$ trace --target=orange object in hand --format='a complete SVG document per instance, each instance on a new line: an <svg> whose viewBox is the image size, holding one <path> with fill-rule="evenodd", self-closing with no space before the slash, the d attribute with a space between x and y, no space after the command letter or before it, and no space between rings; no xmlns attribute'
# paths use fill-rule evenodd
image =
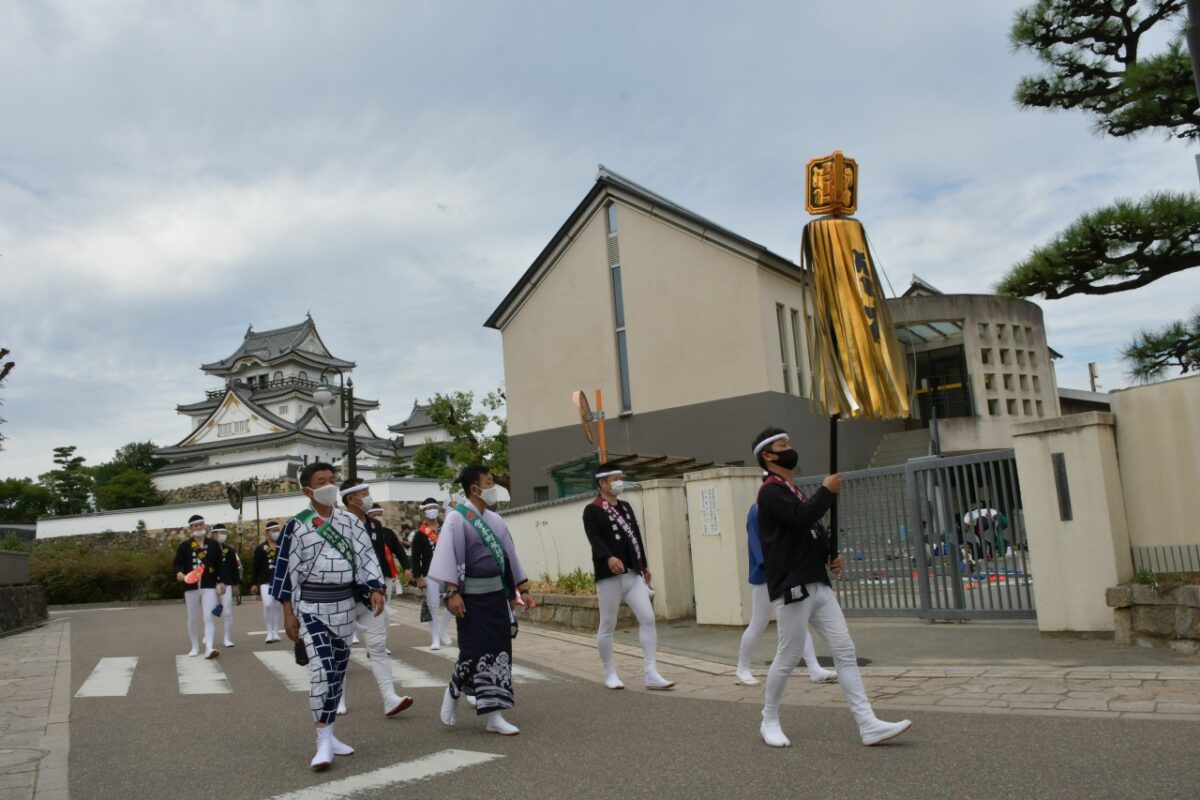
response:
<svg viewBox="0 0 1200 800"><path fill-rule="evenodd" d="M197 584L201 579L201 577L205 570L205 566L202 565L197 567L186 575L185 574L184 581L185 583L191 585Z"/></svg>

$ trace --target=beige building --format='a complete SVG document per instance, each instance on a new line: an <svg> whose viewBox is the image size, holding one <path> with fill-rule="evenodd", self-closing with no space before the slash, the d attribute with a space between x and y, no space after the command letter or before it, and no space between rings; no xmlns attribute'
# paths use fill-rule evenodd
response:
<svg viewBox="0 0 1200 800"><path fill-rule="evenodd" d="M752 464L751 441L768 424L788 428L800 452L802 472L818 472L828 463L828 421L807 402L812 382L808 357L813 308L808 276L797 264L602 167L594 185L485 324L502 332L514 503L552 499L570 491L552 478L551 467L585 456L594 449L585 439L571 392L602 390L610 454L690 457L720 464ZM882 433L902 427L901 423L854 422L843 426L839 437L842 468L865 468Z"/></svg>

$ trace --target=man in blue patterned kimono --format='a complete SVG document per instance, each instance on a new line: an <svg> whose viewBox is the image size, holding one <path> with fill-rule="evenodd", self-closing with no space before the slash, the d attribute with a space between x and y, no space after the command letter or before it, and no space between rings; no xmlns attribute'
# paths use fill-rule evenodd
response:
<svg viewBox="0 0 1200 800"><path fill-rule="evenodd" d="M532 609L534 600L523 592L528 581L519 561L510 534L501 517L488 508L497 502L497 490L487 466L468 466L458 478L467 499L448 512L427 575L446 589L448 611L456 617L460 651L442 706L441 719L447 726L456 724L456 701L463 692L475 698L476 714L487 716L487 730L504 735L518 735L519 729L504 719L502 712L515 706L511 672L512 641L516 626L513 608L521 602Z"/></svg>
<svg viewBox="0 0 1200 800"><path fill-rule="evenodd" d="M383 613L385 602L382 574L366 531L355 516L336 508L339 492L333 466L316 461L300 472L301 489L312 505L288 521L282 533L270 590L283 608L285 633L294 642L302 639L311 673L310 703L317 729L317 752L310 765L317 771L329 768L335 755L350 755L354 749L335 738L334 727L350 652L347 638L353 632L358 603L366 603L376 616Z"/></svg>

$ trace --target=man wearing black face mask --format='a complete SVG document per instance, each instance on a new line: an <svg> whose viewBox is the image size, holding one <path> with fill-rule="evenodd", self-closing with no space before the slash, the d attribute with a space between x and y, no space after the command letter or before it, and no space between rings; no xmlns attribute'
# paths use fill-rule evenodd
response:
<svg viewBox="0 0 1200 800"><path fill-rule="evenodd" d="M855 718L863 745L876 745L901 734L912 726L908 720L890 724L877 718L868 700L858 666L855 648L829 579L828 569L840 576L843 557L829 551L829 535L817 522L831 506L843 483L841 474L827 476L812 498L806 498L795 485L794 471L799 459L785 431L770 427L759 434L754 441L754 454L760 467L769 473L760 488L757 502L759 531L770 599L777 609L778 649L768 673L760 734L767 744L774 747L791 746L780 725L779 706L789 676L801 658L810 625L826 641L834 657L839 684Z"/></svg>

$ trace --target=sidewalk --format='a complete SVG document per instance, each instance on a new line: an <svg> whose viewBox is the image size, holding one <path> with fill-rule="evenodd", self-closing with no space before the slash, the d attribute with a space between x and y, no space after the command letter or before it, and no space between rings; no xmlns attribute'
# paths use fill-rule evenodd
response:
<svg viewBox="0 0 1200 800"><path fill-rule="evenodd" d="M0 800L66 800L68 793L69 718L71 693L70 642L70 621L52 620L33 630L0 639Z"/></svg>
<svg viewBox="0 0 1200 800"><path fill-rule="evenodd" d="M859 619L849 623L861 656L877 655L886 665L869 664L861 669L873 704L880 709L1168 720L1200 722L1200 668L1195 659L1156 651L1117 648L1112 642L1040 638L1035 626L1023 624L931 625L922 622ZM659 670L678 684L673 691L660 694L761 705L764 688L735 685L734 666L741 629L684 624L659 626ZM593 635L524 623L514 649L516 661L541 665L600 684L602 675ZM801 667L790 682L783 703L799 706L846 707L837 685L812 685ZM641 691L642 660L635 629L617 630L616 662L629 690ZM773 626L764 634L755 653L754 672L762 681L776 640ZM417 625L416 606L401 602L395 621ZM895 646L901 655L883 659L887 645ZM918 663L898 663L908 656ZM818 642L818 656L825 648Z"/></svg>

